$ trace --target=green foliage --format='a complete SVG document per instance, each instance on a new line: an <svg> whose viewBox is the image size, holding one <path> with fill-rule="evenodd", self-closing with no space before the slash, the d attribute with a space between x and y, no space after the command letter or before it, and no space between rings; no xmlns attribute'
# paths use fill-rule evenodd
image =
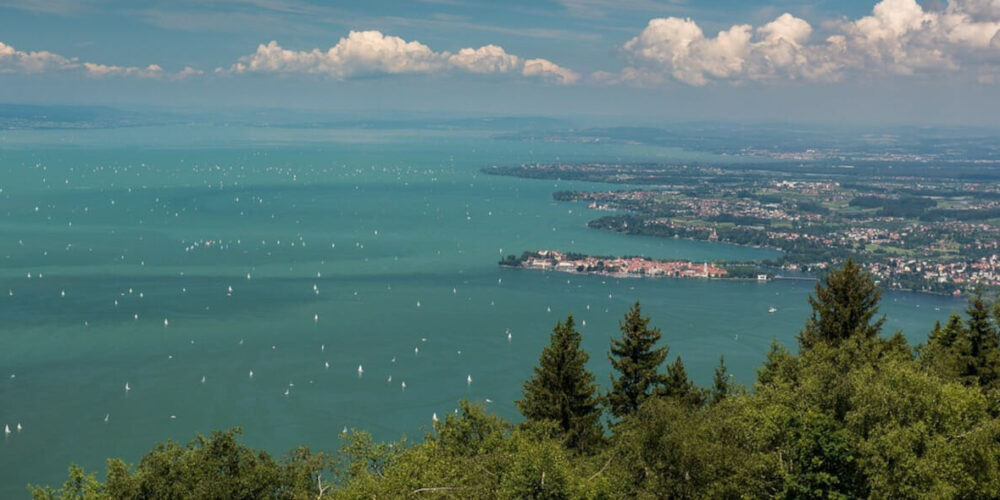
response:
<svg viewBox="0 0 1000 500"><path fill-rule="evenodd" d="M1000 382L1000 346L998 346L998 332L990 317L991 306L979 293L971 298L966 313L968 317L967 324L968 337L970 348L969 353L973 361L969 375L977 378L982 387L990 387Z"/></svg>
<svg viewBox="0 0 1000 500"><path fill-rule="evenodd" d="M619 375L612 375L612 389L606 396L610 411L615 416L621 418L637 411L640 406L666 379L660 371L660 367L666 358L669 348L665 346L657 348L656 344L662 337L659 329L649 327L650 319L641 317L640 305L637 301L619 325L622 334L620 339L611 339L609 359L613 370Z"/></svg>
<svg viewBox="0 0 1000 500"><path fill-rule="evenodd" d="M403 442L390 445L375 445L364 432L341 437L347 441L339 455L337 470L349 472L340 476L335 496L342 498L396 498L410 496L416 493L433 493L440 497L453 498L483 497L498 489L500 476L496 473L505 463L504 448L509 437L510 426L497 417L486 413L483 407L462 401L457 412L436 423L433 432L429 433L423 443L408 448Z"/></svg>
<svg viewBox="0 0 1000 500"><path fill-rule="evenodd" d="M757 373L757 387L773 385L781 381L793 381L797 379L798 365L798 358L793 355L788 349L778 343L777 340L772 340L769 350L764 363Z"/></svg>
<svg viewBox="0 0 1000 500"><path fill-rule="evenodd" d="M544 499L577 498L584 495L588 481L582 478L583 474L591 473L588 467L581 469L573 465L573 458L584 460L564 446L561 429L552 421L529 422L514 430L500 418L486 413L482 406L461 402L459 412L435 424L435 430L418 446L398 450L388 467L375 472L355 475L332 495L341 498L399 498L426 495L435 498L535 498ZM353 453L345 461L349 468L364 470L375 454L369 445L361 446L362 453Z"/></svg>
<svg viewBox="0 0 1000 500"><path fill-rule="evenodd" d="M398 443L376 443L367 432L353 430L341 434L342 443L332 465L336 485L352 485L356 488L374 487L384 476L387 471L405 447L405 441Z"/></svg>
<svg viewBox="0 0 1000 500"><path fill-rule="evenodd" d="M865 491L863 480L858 474L856 460L856 450L848 432L844 429L829 415L813 409L802 414L789 416L785 423L787 430L789 462L785 473L782 496L797 498L801 497L824 498L849 498Z"/></svg>
<svg viewBox="0 0 1000 500"><path fill-rule="evenodd" d="M622 498L714 498L739 496L739 486L731 480L745 464L749 456L739 444L739 437L729 432L733 426L728 420L730 414L719 405L708 409L693 409L686 403L674 399L650 398L639 411L622 422L616 430L616 438L613 444L613 474L619 489L618 496Z"/></svg>
<svg viewBox="0 0 1000 500"><path fill-rule="evenodd" d="M480 405L474 405L466 401L460 401L459 406L459 412L447 416L443 422L435 425L436 434L428 435L428 440L435 441L451 453L455 453L462 456L475 456L496 447L510 431L510 425L495 415L487 414L484 408Z"/></svg>
<svg viewBox="0 0 1000 500"><path fill-rule="evenodd" d="M595 445L600 441L602 433L600 422L600 402L593 374L584 367L590 356L580 347L582 337L575 328L572 316L568 316L565 322L557 322L550 337L550 345L544 348L532 378L525 382L523 389L523 398L516 404L524 417L531 421L550 420L556 422L564 434L567 446L574 449L583 450Z"/></svg>
<svg viewBox="0 0 1000 500"><path fill-rule="evenodd" d="M821 341L835 345L851 337L858 336L866 338L873 338L877 337L885 320L884 316L876 320L881 292L870 275L850 259L839 269L833 270L815 287L815 296L810 295L809 302L813 310L805 328L798 336L802 349L808 349Z"/></svg>
<svg viewBox="0 0 1000 500"><path fill-rule="evenodd" d="M857 441L861 469L873 497L913 498L922 497L945 498L994 498L1000 490L1000 422L989 416L987 400L981 391L953 382L942 383L937 377L920 369L918 364L904 362L889 362L876 367L866 367L853 373L850 382L852 389L852 410L848 415L845 427Z"/></svg>
<svg viewBox="0 0 1000 500"><path fill-rule="evenodd" d="M159 444L142 458L138 466L133 470L120 460L108 460L105 484L99 484L93 474L87 475L78 467L70 467L70 478L58 493L48 488L29 487L35 499L103 499L176 498L289 499L315 495L319 484L317 478L326 464L325 455L314 455L305 448L296 449L284 463L274 462L266 452L258 452L237 442L236 437L242 432L238 427L224 432L214 431L208 439L200 435L184 447L172 441Z"/></svg>
<svg viewBox="0 0 1000 500"><path fill-rule="evenodd" d="M532 436L519 433L512 437L508 446L510 457L509 464L500 482L498 494L498 498L515 499L571 499L571 479L570 462L567 452L559 442L551 439L536 439Z"/></svg>
<svg viewBox="0 0 1000 500"><path fill-rule="evenodd" d="M938 203L932 199L922 197L908 196L897 198L866 196L853 198L849 203L849 206L863 208L880 208L879 215L890 217L918 217L924 214L927 210L935 207Z"/></svg>
<svg viewBox="0 0 1000 500"><path fill-rule="evenodd" d="M726 368L724 357L720 356L719 364L714 373L713 384L710 395L710 403L715 404L720 402L730 395L734 390L732 379Z"/></svg>
<svg viewBox="0 0 1000 500"><path fill-rule="evenodd" d="M698 387L689 379L685 368L682 359L678 356L672 364L668 366L666 379L657 392L659 396L671 399L692 407L699 407L704 404L707 398L706 391Z"/></svg>
<svg viewBox="0 0 1000 500"><path fill-rule="evenodd" d="M967 384L978 384L979 380L974 373L976 361L972 354L972 348L968 333L961 316L957 314L952 314L943 328L938 322L929 335L927 344L918 348L919 357L922 365L929 371L947 380L959 381Z"/></svg>
<svg viewBox="0 0 1000 500"><path fill-rule="evenodd" d="M107 493L106 488L95 479L96 473L87 474L81 467L72 464L69 468L69 476L61 489L57 490L47 486L41 486L29 485L28 488L34 500L102 500L116 498Z"/></svg>

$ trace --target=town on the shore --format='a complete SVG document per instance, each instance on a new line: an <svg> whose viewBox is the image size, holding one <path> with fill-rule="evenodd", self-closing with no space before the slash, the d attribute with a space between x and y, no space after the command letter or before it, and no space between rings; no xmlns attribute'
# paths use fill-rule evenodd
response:
<svg viewBox="0 0 1000 500"><path fill-rule="evenodd" d="M653 277L717 279L734 277L727 269L705 262L696 262L680 260L661 260L635 256L624 257L602 256L594 256L571 253L565 253L553 250L525 251L521 256L509 255L499 262L503 266L583 274L595 274L616 277ZM765 273L753 277L760 280L769 279Z"/></svg>

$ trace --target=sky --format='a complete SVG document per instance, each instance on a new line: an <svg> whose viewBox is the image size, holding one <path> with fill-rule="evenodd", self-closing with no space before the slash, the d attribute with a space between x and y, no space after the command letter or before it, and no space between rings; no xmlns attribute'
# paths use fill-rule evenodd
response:
<svg viewBox="0 0 1000 500"><path fill-rule="evenodd" d="M996 125L1000 111L1000 0L765 1L729 0L509 0L504 2L464 0L350 1L266 0L0 0L0 102L42 104L91 104L172 109L275 108L355 112L405 112L605 117L638 122L693 120Z"/></svg>

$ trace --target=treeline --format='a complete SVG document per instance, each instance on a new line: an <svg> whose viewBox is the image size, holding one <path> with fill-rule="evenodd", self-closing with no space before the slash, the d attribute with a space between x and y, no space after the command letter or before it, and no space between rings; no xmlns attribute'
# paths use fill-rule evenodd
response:
<svg viewBox="0 0 1000 500"><path fill-rule="evenodd" d="M942 209L930 210L920 217L921 219L929 222L945 220L972 221L979 221L1000 218L1000 207L990 207L992 208L972 209Z"/></svg>
<svg viewBox="0 0 1000 500"><path fill-rule="evenodd" d="M879 208L878 215L888 217L896 217L917 218L922 216L927 210L936 206L937 202L928 198L913 196L907 196L895 198L872 196L860 196L852 199L849 203L850 206L861 208Z"/></svg>
<svg viewBox="0 0 1000 500"><path fill-rule="evenodd" d="M878 286L861 268L850 261L821 280L808 300L813 310L797 337L796 351L773 344L750 389L733 383L721 358L711 387L698 387L689 380L680 356L670 361L668 347L636 303L620 322L620 334L611 340L607 354L613 368L606 391L599 388L571 316L556 324L517 405L525 420L515 426L468 402L434 426L421 443L376 443L364 432L346 433L336 454L315 453L299 447L281 461L237 443L237 429L199 438L185 446L170 442L159 445L132 467L117 459L108 460L105 482L73 466L63 488L30 487L34 498L838 498L1000 498L1000 305L973 296L965 316L952 315L944 325L935 325L925 344L913 348L900 333L884 336Z"/></svg>
<svg viewBox="0 0 1000 500"><path fill-rule="evenodd" d="M917 196L906 196L898 198L893 198L877 196L861 196L853 198L849 203L850 206L861 208L879 208L878 216L916 218L928 222L935 222L944 220L977 221L992 219L1000 217L1000 208L994 207L974 209L936 209L937 202L931 199Z"/></svg>
<svg viewBox="0 0 1000 500"><path fill-rule="evenodd" d="M762 269L757 263L751 262L722 262L717 264L719 266L726 270L726 277L733 279L755 279L762 274L770 275L770 273L762 271Z"/></svg>

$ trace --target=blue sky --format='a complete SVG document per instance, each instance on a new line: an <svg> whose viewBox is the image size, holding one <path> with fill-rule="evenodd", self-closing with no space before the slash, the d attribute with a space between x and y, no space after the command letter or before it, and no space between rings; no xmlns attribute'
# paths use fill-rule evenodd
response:
<svg viewBox="0 0 1000 500"><path fill-rule="evenodd" d="M0 0L0 90L6 102L173 107L277 107L360 111L389 110L506 114L595 115L648 121L697 119L990 124L1000 112L1000 0L953 0L813 1L633 0L483 1L461 0L386 1L222 0L126 1L100 0Z"/></svg>

